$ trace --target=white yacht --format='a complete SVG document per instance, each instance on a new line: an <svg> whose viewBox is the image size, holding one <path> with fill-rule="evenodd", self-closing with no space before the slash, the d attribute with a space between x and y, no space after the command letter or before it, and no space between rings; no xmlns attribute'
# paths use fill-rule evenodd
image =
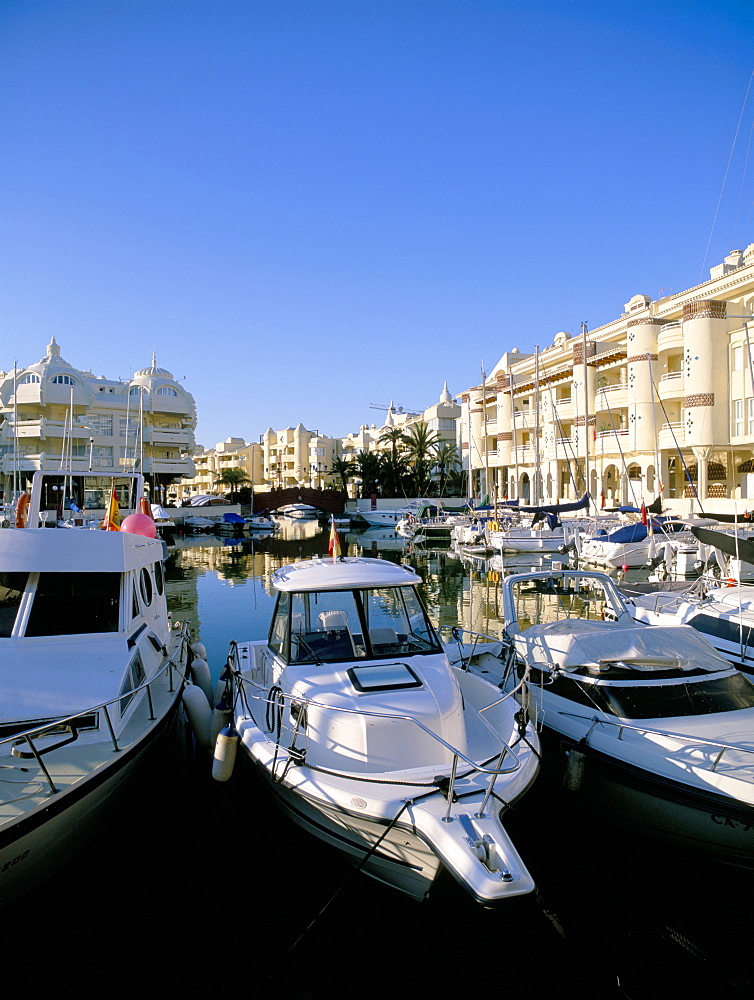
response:
<svg viewBox="0 0 754 1000"><path fill-rule="evenodd" d="M0 906L38 884L83 848L126 791L138 789L136 781L169 745L180 749L183 745L181 698L191 655L188 630L171 621L167 610L163 566L165 547L139 509L143 477L119 475L115 480L37 472L18 514L21 525L0 532ZM134 510L117 531L49 527L71 493L80 509L97 495L111 492L120 498L120 507Z"/></svg>
<svg viewBox="0 0 754 1000"><path fill-rule="evenodd" d="M421 900L444 866L478 902L489 905L532 891L535 885L506 831L502 818L507 808L528 790L539 770L538 736L519 714L516 699L475 674L451 666L424 609L417 590L420 579L411 568L378 558L313 559L279 569L270 579L279 596L267 639L231 644L229 698L243 758L253 764L288 815L314 835L342 850L365 872Z"/></svg>

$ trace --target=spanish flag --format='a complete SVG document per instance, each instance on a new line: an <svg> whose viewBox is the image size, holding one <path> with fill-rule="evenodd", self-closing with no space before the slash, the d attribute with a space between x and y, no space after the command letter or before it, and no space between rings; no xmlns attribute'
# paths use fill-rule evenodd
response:
<svg viewBox="0 0 754 1000"><path fill-rule="evenodd" d="M341 547L339 537L335 526L334 517L331 520L331 527L328 550L329 554L335 559L341 558Z"/></svg>
<svg viewBox="0 0 754 1000"><path fill-rule="evenodd" d="M103 530L112 530L116 531L120 530L120 521L119 506L116 489L113 487L103 523Z"/></svg>

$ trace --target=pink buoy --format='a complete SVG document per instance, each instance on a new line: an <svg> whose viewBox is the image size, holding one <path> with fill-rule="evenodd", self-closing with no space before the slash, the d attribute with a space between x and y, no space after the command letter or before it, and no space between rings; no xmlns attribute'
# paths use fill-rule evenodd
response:
<svg viewBox="0 0 754 1000"><path fill-rule="evenodd" d="M155 538L157 534L157 529L154 521L148 515L141 513L133 513L124 518L120 526L120 530L150 538Z"/></svg>

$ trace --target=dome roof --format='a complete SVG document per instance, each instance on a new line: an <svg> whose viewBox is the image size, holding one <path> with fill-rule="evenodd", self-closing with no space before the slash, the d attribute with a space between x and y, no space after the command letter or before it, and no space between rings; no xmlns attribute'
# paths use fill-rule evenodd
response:
<svg viewBox="0 0 754 1000"><path fill-rule="evenodd" d="M151 366L140 370L135 373L134 378L142 376L153 376L165 378L173 380L174 378L173 374L166 369L157 367L156 362L156 353L153 352Z"/></svg>

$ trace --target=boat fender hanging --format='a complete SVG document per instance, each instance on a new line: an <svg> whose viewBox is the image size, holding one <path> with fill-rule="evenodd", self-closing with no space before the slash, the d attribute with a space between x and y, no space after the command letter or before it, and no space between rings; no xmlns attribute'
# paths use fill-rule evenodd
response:
<svg viewBox="0 0 754 1000"><path fill-rule="evenodd" d="M28 492L22 492L19 496L16 502L15 511L15 524L16 528L22 528L26 527L31 496Z"/></svg>
<svg viewBox="0 0 754 1000"><path fill-rule="evenodd" d="M218 734L232 722L232 712L230 704L223 698L213 711L211 720L209 737L211 746L215 744Z"/></svg>
<svg viewBox="0 0 754 1000"><path fill-rule="evenodd" d="M229 724L218 733L216 739L212 767L212 778L219 782L227 782L233 773L239 736L233 725Z"/></svg>
<svg viewBox="0 0 754 1000"><path fill-rule="evenodd" d="M567 762L563 780L563 785L567 790L576 792L580 790L583 780L586 763L586 745L583 741L566 752Z"/></svg>
<svg viewBox="0 0 754 1000"><path fill-rule="evenodd" d="M214 691L211 679L209 667L207 661L200 657L195 657L191 664L191 676L194 683L204 692L210 709L213 707L213 699Z"/></svg>
<svg viewBox="0 0 754 1000"><path fill-rule="evenodd" d="M212 718L212 711L202 689L195 684L187 684L184 688L182 700L191 729L198 744L207 749L211 748L210 729Z"/></svg>
<svg viewBox="0 0 754 1000"><path fill-rule="evenodd" d="M207 651L205 646L202 642L199 641L192 643L191 648L197 658L198 657L207 660Z"/></svg>

